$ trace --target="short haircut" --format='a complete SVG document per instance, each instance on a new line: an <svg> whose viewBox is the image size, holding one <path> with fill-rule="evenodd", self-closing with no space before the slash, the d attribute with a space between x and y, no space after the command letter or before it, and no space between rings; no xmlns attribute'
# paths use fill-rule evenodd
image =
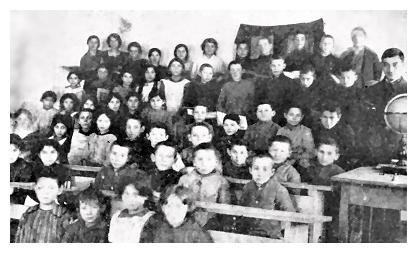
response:
<svg viewBox="0 0 417 253"><path fill-rule="evenodd" d="M194 128L200 126L204 127L208 129L209 133L213 135L212 129L208 123L204 122L196 122L192 124L191 124L189 132L190 135L193 129Z"/></svg>
<svg viewBox="0 0 417 253"><path fill-rule="evenodd" d="M60 171L53 170L43 167L39 169L34 173L35 180L36 184L40 178L48 178L56 180L57 182L58 187L61 187L64 183L66 180L66 175L63 173L58 172Z"/></svg>
<svg viewBox="0 0 417 253"><path fill-rule="evenodd" d="M384 51L381 57L382 62L385 58L389 58L397 56L402 60L400 61L404 61L404 55L402 51L400 49L396 48L389 48Z"/></svg>
<svg viewBox="0 0 417 253"><path fill-rule="evenodd" d="M334 146L336 148L336 152L339 153L339 146L335 139L331 137L327 136L323 136L325 137L320 138L317 143L318 143L317 148L318 148L322 145L327 145Z"/></svg>
<svg viewBox="0 0 417 253"><path fill-rule="evenodd" d="M49 97L51 97L54 103L57 101L57 96L55 92L54 91L48 90L49 91L45 91L42 95L40 101L41 101Z"/></svg>
<svg viewBox="0 0 417 253"><path fill-rule="evenodd" d="M263 150L259 150L255 152L253 153L255 154L250 155L248 158L246 163L251 167L253 166L253 163L255 159L264 158L268 158L272 160L273 162L273 158L272 157L267 151ZM271 168L274 170L274 167Z"/></svg>
<svg viewBox="0 0 417 253"><path fill-rule="evenodd" d="M76 75L81 81L81 76L79 72L77 71L70 71L67 76L67 80L70 80L68 79L72 76L70 75Z"/></svg>
<svg viewBox="0 0 417 253"><path fill-rule="evenodd" d="M74 110L78 110L80 101L79 100L75 94L71 93L66 93L62 95L59 102L60 102L60 108L63 109L64 109L64 105L63 105L65 100L69 98L70 99L73 101L74 106Z"/></svg>
<svg viewBox="0 0 417 253"><path fill-rule="evenodd" d="M171 147L174 149L174 154L176 157L177 153L177 143L170 138L167 139L167 140L160 142L159 143L155 145L154 154L158 150L160 146L164 146Z"/></svg>
<svg viewBox="0 0 417 253"><path fill-rule="evenodd" d="M189 57L189 51L188 47L184 44L179 44L175 46L174 51L174 55L177 59L178 58L177 51L179 48L183 47L185 49L186 53L185 61L188 61Z"/></svg>
<svg viewBox="0 0 417 253"><path fill-rule="evenodd" d="M351 32L351 38L354 33L360 31L358 32L362 32L366 37L367 35L367 34L364 28L360 26L353 28Z"/></svg>
<svg viewBox="0 0 417 253"><path fill-rule="evenodd" d="M131 97L135 97L138 98L139 102L141 100L141 96L136 92L132 91L130 91L126 96L125 98L127 102Z"/></svg>
<svg viewBox="0 0 417 253"><path fill-rule="evenodd" d="M159 204L161 207L168 204L168 199L171 195L175 195L176 196L181 200L183 204L188 206L188 208L187 213L190 214L194 211L196 207L195 204L196 198L195 200L195 195L192 190L184 186L180 185L173 185L166 188L161 195L159 202Z"/></svg>
<svg viewBox="0 0 417 253"><path fill-rule="evenodd" d="M301 68L300 73L300 75L306 74L311 72L311 74L312 72L314 76L316 72L316 71L313 65L311 64L306 64Z"/></svg>
<svg viewBox="0 0 417 253"><path fill-rule="evenodd" d="M134 41L134 42L129 43L127 48L129 52L131 47L135 47L138 48L139 54L143 53L142 52L142 48L140 44L138 42Z"/></svg>
<svg viewBox="0 0 417 253"><path fill-rule="evenodd" d="M41 139L38 144L37 147L36 153L39 154L43 150L45 146L50 146L54 148L58 153L59 154L61 153L61 149L60 145L58 141L54 139ZM59 158L59 155L58 156Z"/></svg>
<svg viewBox="0 0 417 253"><path fill-rule="evenodd" d="M10 134L10 144L12 144L16 146L19 150L22 150L24 146L23 146L24 144L21 138L16 134Z"/></svg>
<svg viewBox="0 0 417 253"><path fill-rule="evenodd" d="M200 150L212 150L215 154L215 155L219 162L221 162L221 156L219 152L212 143L208 142L203 142L205 143L200 143L200 144L193 148L193 160L195 157L196 153Z"/></svg>
<svg viewBox="0 0 417 253"><path fill-rule="evenodd" d="M231 120L237 122L237 124L240 124L240 118L238 114L226 114L224 118L223 119L223 125L226 120Z"/></svg>
<svg viewBox="0 0 417 253"><path fill-rule="evenodd" d="M143 179L136 177L129 177L125 176L121 178L121 179L117 189L117 193L121 196L122 196L125 189L128 185L133 185L134 188L138 191L138 195L142 196L147 198L144 203L143 206L148 209L153 211L156 210L156 206L153 200L153 193L151 188L143 182Z"/></svg>
<svg viewBox="0 0 417 253"><path fill-rule="evenodd" d="M236 60L232 60L228 65L228 70L230 71L231 66L234 65L240 65L242 68L243 69L242 63L241 62Z"/></svg>
<svg viewBox="0 0 417 253"><path fill-rule="evenodd" d="M292 148L292 142L290 138L286 136L282 135L276 135L269 139L269 143L268 147L271 147L274 142L278 142L287 143L289 144L290 148Z"/></svg>
<svg viewBox="0 0 417 253"><path fill-rule="evenodd" d="M202 72L204 68L206 68L207 67L212 69L214 73L214 69L213 66L207 63L205 63L201 65L199 69L200 72Z"/></svg>
<svg viewBox="0 0 417 253"><path fill-rule="evenodd" d="M257 110L258 108L258 106L261 105L269 105L273 111L274 109L272 106L271 102L266 99L261 99L259 100L255 103L256 107Z"/></svg>
<svg viewBox="0 0 417 253"><path fill-rule="evenodd" d="M107 41L107 43L110 48L110 42L111 38L113 38L117 40L118 42L118 48L120 48L122 44L122 41L120 35L116 33L111 33L107 38L106 43Z"/></svg>
<svg viewBox="0 0 417 253"><path fill-rule="evenodd" d="M320 41L322 41L327 38L329 38L333 40L334 40L334 37L332 35L326 34L322 36Z"/></svg>
<svg viewBox="0 0 417 253"><path fill-rule="evenodd" d="M116 147L116 145L121 147L128 148L128 155L130 155L132 150L132 149L129 142L127 140L123 139L117 139L117 140L113 142L110 146L110 153L111 151L112 150L115 145ZM127 163L129 162L130 158L129 156Z"/></svg>
<svg viewBox="0 0 417 253"><path fill-rule="evenodd" d="M80 203L97 202L100 207L104 206L106 204L105 200L105 196L98 190L94 188L92 184L88 187L88 188L82 191L78 194L78 206Z"/></svg>
<svg viewBox="0 0 417 253"><path fill-rule="evenodd" d="M92 39L96 39L98 42L98 49L100 46L100 40L98 36L94 35L90 35L87 39L87 45Z"/></svg>
<svg viewBox="0 0 417 253"><path fill-rule="evenodd" d="M156 52L160 55L158 56L162 56L162 53L160 49L156 48L151 48L148 52L148 58L150 58L153 52Z"/></svg>
<svg viewBox="0 0 417 253"><path fill-rule="evenodd" d="M265 38L268 42L268 43L272 44L273 43L273 39L269 36L265 35L263 35L259 37L258 42L258 44L260 40L265 40Z"/></svg>
<svg viewBox="0 0 417 253"><path fill-rule="evenodd" d="M168 135L169 130L167 125L161 122L153 122L155 123L151 123L147 129L146 133L150 134L151 130L155 128L164 129L166 134Z"/></svg>
<svg viewBox="0 0 417 253"><path fill-rule="evenodd" d="M175 57L176 58L171 59L168 65L168 70L174 62L177 62L181 64L182 68L183 71L185 68L184 62L179 58Z"/></svg>
<svg viewBox="0 0 417 253"><path fill-rule="evenodd" d="M341 107L336 101L328 100L329 101L324 101L320 107L320 112L323 113L324 111L335 112L339 115L341 115L342 112Z"/></svg>
<svg viewBox="0 0 417 253"><path fill-rule="evenodd" d="M218 49L218 42L213 38L208 38L204 39L204 40L201 45L201 50L202 48L203 54L206 52L204 52L206 44L209 43L210 43L214 44L215 48L215 50L214 54L215 56Z"/></svg>
<svg viewBox="0 0 417 253"><path fill-rule="evenodd" d="M272 61L277 60L283 60L285 64L285 56L280 54L273 54L271 57L270 61L272 64Z"/></svg>
<svg viewBox="0 0 417 253"><path fill-rule="evenodd" d="M289 104L285 106L284 107L284 112L287 113L288 113L291 108L298 108L301 112L302 115L304 115L305 108L304 107L304 106L298 103L294 103L294 102Z"/></svg>
<svg viewBox="0 0 417 253"><path fill-rule="evenodd" d="M227 146L227 147L230 151L234 146L246 146L247 150L248 148L248 143L245 139L236 137L232 137L230 141Z"/></svg>

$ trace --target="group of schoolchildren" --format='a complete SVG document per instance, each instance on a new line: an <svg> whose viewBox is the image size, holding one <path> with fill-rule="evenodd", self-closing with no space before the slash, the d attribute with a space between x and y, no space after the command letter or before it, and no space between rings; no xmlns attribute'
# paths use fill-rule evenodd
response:
<svg viewBox="0 0 417 253"><path fill-rule="evenodd" d="M11 190L11 202L23 204L29 198L36 203L23 214L13 234L14 242L211 242L210 229L281 239L284 231L279 222L209 213L195 205L196 201L231 204L273 210L298 211L289 194L301 194L297 189L288 190L279 182L287 182L331 185L330 177L372 161L372 151L365 138L381 124L379 112L383 102L380 97L374 99L371 93L383 94L388 97L396 93L406 92L406 82L392 67L384 68L385 79L375 85L382 67L372 62L376 78L368 76L360 66L368 66L370 49L359 43L367 33L360 27L351 31L355 49L349 49L344 60L332 55L333 39L329 34L322 37L318 53L310 54L304 49L305 33L295 33L296 52L286 55L271 54L272 43L267 36L259 38L260 58L253 60L249 58L250 42L237 42L237 57L226 66L216 54L218 43L212 38L204 40L201 46L204 55L192 62L186 45L180 44L175 47L174 57L165 68L160 62L162 52L157 48L149 49L148 60L141 59L142 47L135 41L127 45L128 53L121 51L122 41L118 34L110 34L107 39L108 51L99 51L100 41L97 36L90 36L87 41L89 50L81 59L80 68L69 73L67 79L69 84L59 100L60 110L53 108L58 96L55 91L45 91L41 98L43 109L34 117L29 109L22 108L12 115L10 178L10 182L35 182L34 192L16 188ZM69 165L101 167L92 185L81 192L70 190L76 188ZM381 59L404 59L403 53L398 49L387 49ZM338 197L333 195L329 198L332 211L326 214L337 218ZM325 241L335 241L337 223L326 235ZM245 186L229 182L229 178L249 180Z"/></svg>

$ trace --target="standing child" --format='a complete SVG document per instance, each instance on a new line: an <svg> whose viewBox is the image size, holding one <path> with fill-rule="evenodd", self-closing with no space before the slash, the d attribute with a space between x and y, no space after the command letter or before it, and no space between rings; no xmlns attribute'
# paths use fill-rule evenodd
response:
<svg viewBox="0 0 417 253"><path fill-rule="evenodd" d="M140 114L142 119L149 124L160 123L165 124L171 131L172 125L172 114L166 110L165 103L165 96L163 92L162 91L155 88L149 94L149 106L145 107Z"/></svg>
<svg viewBox="0 0 417 253"><path fill-rule="evenodd" d="M191 74L192 79L196 78L201 65L205 63L209 64L213 67L215 76L217 74L221 74L225 73L226 67L224 62L221 58L216 55L218 48L218 42L213 38L207 38L202 42L201 46L202 52L203 50L203 55L196 59L195 64L193 64L193 68Z"/></svg>
<svg viewBox="0 0 417 253"><path fill-rule="evenodd" d="M151 163L150 158L151 160L151 154L153 154L155 150L156 145L161 142L168 140L169 136L168 129L166 125L161 123L156 122L158 123L153 123L146 126L145 133L145 141L143 145L142 153L142 157L144 164L145 162L145 168L147 164Z"/></svg>
<svg viewBox="0 0 417 253"><path fill-rule="evenodd" d="M252 180L244 186L241 199L240 200L240 205L244 206L260 208L270 210L280 210L294 212L295 210L288 192L286 188L281 185L278 181L273 178L274 172L274 162L271 156L265 153L261 153L254 156L251 160L250 174L252 175ZM240 229L243 233L247 233L251 235L275 238L280 238L282 237L280 221L263 220L250 218L243 218Z"/></svg>
<svg viewBox="0 0 417 253"><path fill-rule="evenodd" d="M218 128L218 132L215 137L215 141L214 142L216 147L219 151L222 157L222 158L226 158L226 152L227 148L230 144L232 139L236 138L237 139L243 139L244 135L245 135L245 131L241 129L240 124L240 119L239 115L235 114L227 114L223 119L223 124L222 128Z"/></svg>
<svg viewBox="0 0 417 253"><path fill-rule="evenodd" d="M129 147L131 151L131 163L135 163L139 165L143 162L143 157L141 157L143 150L142 152L143 144L144 140L142 134L145 129L145 125L144 127L143 122L139 117L133 116L128 116L126 123L125 133L125 137L123 140Z"/></svg>
<svg viewBox="0 0 417 253"><path fill-rule="evenodd" d="M85 99L84 100L81 104L81 109L91 109L93 111L97 110L99 107L99 105L96 97L88 95L87 95Z"/></svg>
<svg viewBox="0 0 417 253"><path fill-rule="evenodd" d="M69 85L65 87L65 93L68 93L75 94L79 101L83 101L85 98L86 94L83 88L80 83L81 81L80 75L78 72L72 71L67 75L67 80L69 83Z"/></svg>
<svg viewBox="0 0 417 253"><path fill-rule="evenodd" d="M100 40L97 35L92 35L87 38L88 51L82 56L82 57L80 61L80 70L82 74L86 78L86 82L90 81L93 79L97 69L103 61L102 57L103 53L103 52L99 50L100 44Z"/></svg>
<svg viewBox="0 0 417 253"><path fill-rule="evenodd" d="M78 194L78 219L73 223L68 226L61 242L64 243L103 243L107 242L108 227L106 222L102 219L101 215L104 210L105 205L104 200L104 196L98 191L91 187L90 187Z"/></svg>
<svg viewBox="0 0 417 253"><path fill-rule="evenodd" d="M258 58L254 60L253 61L251 65L252 68L257 75L264 78L268 77L270 75L270 71L269 66L271 62L271 58L273 51L273 43L272 38L271 36L265 37L267 36L261 36L258 40L257 45L259 49L260 54Z"/></svg>
<svg viewBox="0 0 417 253"><path fill-rule="evenodd" d="M127 95L131 92L133 92L133 83L134 79L132 73L129 72L125 70L125 71L122 72L121 81L122 81L121 85L116 86L112 91L114 93L116 93L120 95L122 99L122 103L125 103L126 101L125 99Z"/></svg>
<svg viewBox="0 0 417 253"><path fill-rule="evenodd" d="M73 125L72 118L66 115L60 115L58 114L53 118L51 126L51 131L53 134L48 138L58 141L58 142L60 146L60 152L59 161L64 164L68 164L68 153L70 152L71 144L71 140L73 129Z"/></svg>
<svg viewBox="0 0 417 253"><path fill-rule="evenodd" d="M201 123L195 123L190 126L190 130L188 134L188 139L191 144L192 145L182 150L181 155L182 159L184 162L185 166L191 166L193 162L193 156L194 150L199 144L204 143L209 143L212 141L213 133L211 127L210 129L210 125L204 122L199 122Z"/></svg>
<svg viewBox="0 0 417 253"><path fill-rule="evenodd" d="M314 53L311 59L311 62L314 67L316 71L317 77L318 79L326 82L331 81L337 81L336 75L338 75L340 64L340 60L333 54L334 48L334 39L332 35L324 34L320 41L320 52Z"/></svg>
<svg viewBox="0 0 417 253"><path fill-rule="evenodd" d="M155 80L158 81L160 80L168 77L168 69L167 67L160 64L162 53L160 49L156 48L151 48L148 53L149 63L155 67L156 75L156 76Z"/></svg>
<svg viewBox="0 0 417 253"><path fill-rule="evenodd" d="M125 120L124 108L123 99L118 93L110 93L108 97L108 99L106 103L106 109L112 118L112 124L113 122L112 129L114 133L115 134L117 138L118 137L122 136L124 132L124 128L123 123Z"/></svg>
<svg viewBox="0 0 417 253"><path fill-rule="evenodd" d="M60 99L60 114L63 115L68 115L72 117L73 118L77 113L77 111L79 107L79 101L75 94L69 93L64 93Z"/></svg>
<svg viewBox="0 0 417 253"><path fill-rule="evenodd" d="M141 237L142 230L148 221L150 217L154 215L155 204L152 200L152 190L145 186L135 178L131 178L123 181L119 188L120 195L124 209L113 214L110 224L108 238L108 242L115 243L139 242Z"/></svg>
<svg viewBox="0 0 417 253"><path fill-rule="evenodd" d="M184 44L177 44L174 50L174 57L177 58L178 58L183 61L184 65L184 76L188 79L190 80L191 76L192 66L193 68L193 63L190 58L189 55L189 51L188 47Z"/></svg>
<svg viewBox="0 0 417 253"><path fill-rule="evenodd" d="M35 124L41 135L47 135L49 132L53 117L58 113L58 110L54 108L54 105L57 100L57 96L55 92L51 91L47 91L42 94L42 96L40 100L42 103L42 108L38 115L38 117L35 123Z"/></svg>
<svg viewBox="0 0 417 253"><path fill-rule="evenodd" d="M115 84L114 83L111 79L107 68L105 65L100 65L97 70L97 76L95 80L91 81L91 85L88 81L84 86L84 91L85 89L86 93L97 98L98 102L102 103L107 100L107 96L109 95L110 91L114 89Z"/></svg>
<svg viewBox="0 0 417 253"><path fill-rule="evenodd" d="M158 90L160 87L160 82L156 80L156 67L150 64L149 64L145 66L144 81L144 82L139 84L135 91L139 94L141 98L141 102L146 103L148 103L150 99L149 96L151 91L155 89Z"/></svg>
<svg viewBox="0 0 417 253"><path fill-rule="evenodd" d="M74 165L82 165L86 164L86 161L88 157L88 145L90 137L94 130L92 123L93 119L93 110L86 108L82 108L79 113L78 118L79 129L75 129L72 135L71 139L71 143L70 150L68 154L68 158L69 164Z"/></svg>

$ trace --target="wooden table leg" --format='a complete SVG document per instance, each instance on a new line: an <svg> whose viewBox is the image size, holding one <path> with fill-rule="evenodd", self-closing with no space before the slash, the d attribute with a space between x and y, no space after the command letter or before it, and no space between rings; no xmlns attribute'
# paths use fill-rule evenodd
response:
<svg viewBox="0 0 417 253"><path fill-rule="evenodd" d="M341 187L340 209L339 212L339 241L343 243L347 243L348 241L348 234L349 236L348 229L349 231L348 216L349 196L349 185L347 184L342 184Z"/></svg>

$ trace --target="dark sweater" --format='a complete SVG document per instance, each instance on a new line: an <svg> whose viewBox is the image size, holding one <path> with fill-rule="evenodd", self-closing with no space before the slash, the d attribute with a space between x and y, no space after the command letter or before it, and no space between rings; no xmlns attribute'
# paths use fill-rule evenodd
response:
<svg viewBox="0 0 417 253"><path fill-rule="evenodd" d="M73 223L68 226L66 230L63 238L61 242L64 243L103 243L107 242L108 230L108 226L105 222L100 219L91 227L86 227L85 222L80 218Z"/></svg>

